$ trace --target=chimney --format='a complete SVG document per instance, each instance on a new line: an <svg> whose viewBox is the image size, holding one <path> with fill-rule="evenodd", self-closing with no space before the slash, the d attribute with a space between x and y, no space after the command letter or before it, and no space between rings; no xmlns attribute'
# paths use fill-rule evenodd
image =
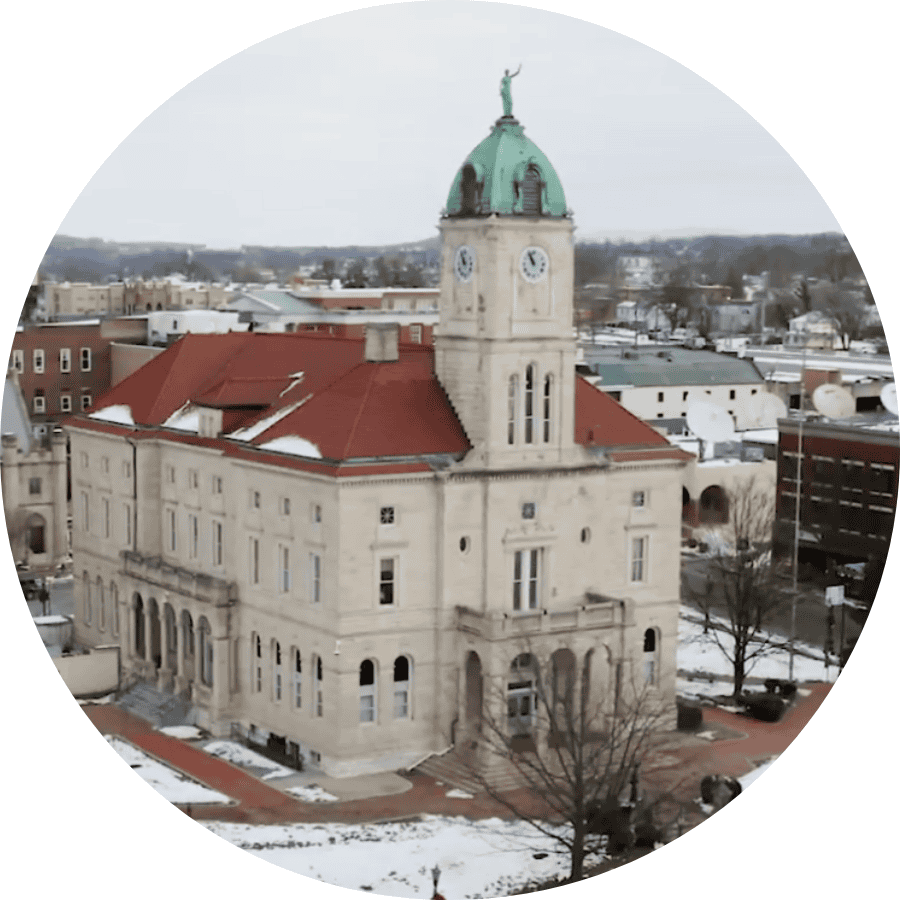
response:
<svg viewBox="0 0 900 900"><path fill-rule="evenodd" d="M399 360L399 325L394 323L367 324L365 332L365 361L370 362L394 362Z"/></svg>

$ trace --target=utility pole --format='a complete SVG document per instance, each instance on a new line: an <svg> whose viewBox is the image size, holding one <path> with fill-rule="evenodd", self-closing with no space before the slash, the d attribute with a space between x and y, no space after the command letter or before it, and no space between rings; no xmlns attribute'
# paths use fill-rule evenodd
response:
<svg viewBox="0 0 900 900"><path fill-rule="evenodd" d="M806 343L806 336L804 333L801 363L799 405L799 414L796 479L793 567L789 661L789 681L793 681L796 633L796 620L798 585L798 573L800 526L800 497L802 485L803 451L803 434L805 417L804 402L805 387Z"/></svg>

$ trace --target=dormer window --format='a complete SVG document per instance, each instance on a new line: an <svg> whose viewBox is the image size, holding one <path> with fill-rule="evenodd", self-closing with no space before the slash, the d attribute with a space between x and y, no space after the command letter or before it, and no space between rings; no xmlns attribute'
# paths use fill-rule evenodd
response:
<svg viewBox="0 0 900 900"><path fill-rule="evenodd" d="M521 183L522 203L522 211L525 216L541 216L541 179L539 169L535 166L530 164Z"/></svg>

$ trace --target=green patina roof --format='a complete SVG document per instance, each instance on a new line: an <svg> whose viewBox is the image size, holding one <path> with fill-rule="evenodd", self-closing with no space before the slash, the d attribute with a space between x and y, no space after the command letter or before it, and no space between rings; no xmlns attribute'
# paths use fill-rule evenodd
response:
<svg viewBox="0 0 900 900"><path fill-rule="evenodd" d="M540 215L562 217L568 213L562 185L554 169L545 155L524 133L524 129L514 117L505 116L497 120L490 134L471 152L457 172L450 190L446 206L446 216L487 216L492 214L525 215L521 185L530 166L535 167L539 173L541 185L541 202ZM463 210L462 182L463 172L467 165L473 166L476 182L475 210Z"/></svg>

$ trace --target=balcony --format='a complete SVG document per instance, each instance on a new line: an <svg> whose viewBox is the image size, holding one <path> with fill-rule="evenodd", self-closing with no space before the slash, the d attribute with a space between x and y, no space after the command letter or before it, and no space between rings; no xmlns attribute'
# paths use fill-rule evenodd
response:
<svg viewBox="0 0 900 900"><path fill-rule="evenodd" d="M476 635L485 640L492 641L514 638L528 638L541 635L599 628L611 628L627 624L627 601L611 598L602 598L598 601L593 601L594 595L590 595L591 600L573 608L556 610L535 610L523 612L509 612L491 611L484 613L462 606L456 606L457 619L456 626L459 630Z"/></svg>
<svg viewBox="0 0 900 900"><path fill-rule="evenodd" d="M123 555L123 574L132 579L157 588L162 591L187 597L218 607L231 605L237 602L237 584L219 578L168 564L158 556L146 557L135 551L125 551Z"/></svg>

